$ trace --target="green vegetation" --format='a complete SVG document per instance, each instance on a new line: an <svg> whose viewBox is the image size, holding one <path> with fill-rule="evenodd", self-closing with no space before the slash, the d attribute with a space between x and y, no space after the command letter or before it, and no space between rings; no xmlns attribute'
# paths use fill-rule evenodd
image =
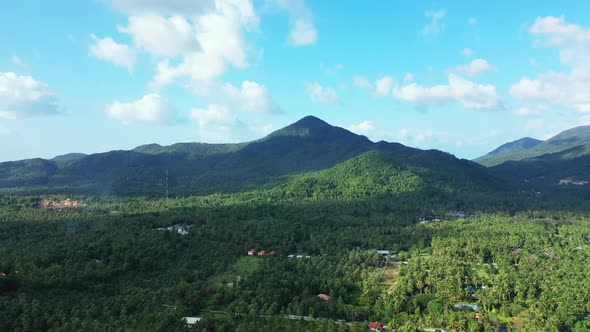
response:
<svg viewBox="0 0 590 332"><path fill-rule="evenodd" d="M561 133L545 141L540 141L529 138L525 138L509 143L505 144L486 155L474 160L475 161L489 167L499 165L508 161L517 161L529 159L534 159L546 155L557 154L569 150L589 145L590 143L590 126L581 126L561 132ZM579 157L587 153L576 155ZM582 149L586 152L587 148Z"/></svg>
<svg viewBox="0 0 590 332"><path fill-rule="evenodd" d="M238 145L179 144L168 147L152 145L126 151L68 158L56 162L38 159L0 164L0 331L186 331L183 316L203 318L192 331L368 331L368 322L382 322L388 331L422 331L427 330L496 331L500 328L528 331L590 331L590 268L590 212L586 186L552 186L541 181L514 182L520 176L532 178L552 167L557 178L559 164L572 163L563 172L584 168L584 151L569 150L527 161L506 163L491 169L437 150L422 151L387 142L374 143L310 116L259 141ZM164 199L161 175L169 168L171 199ZM275 255L247 256L249 249L275 251ZM187 226L188 234L182 235L173 226ZM377 250L389 250L392 254L384 258ZM60 203L40 205L41 200Z"/></svg>

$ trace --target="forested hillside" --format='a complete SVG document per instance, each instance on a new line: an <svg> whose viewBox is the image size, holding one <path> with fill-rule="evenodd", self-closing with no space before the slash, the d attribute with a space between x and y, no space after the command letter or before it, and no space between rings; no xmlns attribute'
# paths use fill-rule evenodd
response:
<svg viewBox="0 0 590 332"><path fill-rule="evenodd" d="M394 153L398 164L428 169L441 168L442 173L452 177L452 173L462 173L458 168L468 169L468 177L480 177L484 184L489 176L487 170L467 161L462 161L442 152L413 149L400 144L383 142L374 143L365 137L354 134L342 128L332 126L317 118L310 116L256 141L238 144L218 144L180 143L165 147L153 144L139 147L131 151L114 151L86 156L75 154L51 160L38 159L13 162L0 163L0 191L11 194L82 194L132 196L137 195L160 197L165 195L167 182L170 195L175 196L200 195L221 192L238 192L272 187L305 173L326 169L371 150L380 150Z"/></svg>

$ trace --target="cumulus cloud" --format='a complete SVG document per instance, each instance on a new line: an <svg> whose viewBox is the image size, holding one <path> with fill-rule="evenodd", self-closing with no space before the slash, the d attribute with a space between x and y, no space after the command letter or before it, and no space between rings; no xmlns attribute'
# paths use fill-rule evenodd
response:
<svg viewBox="0 0 590 332"><path fill-rule="evenodd" d="M164 98L158 94L149 94L136 101L128 102L122 102L116 101L105 109L105 113L110 117L119 120L126 125L139 124L173 124L179 121L174 112L174 110L170 103Z"/></svg>
<svg viewBox="0 0 590 332"><path fill-rule="evenodd" d="M240 88L228 83L223 86L222 91L223 91L222 96L226 101L235 105L239 108L247 112L270 113L278 113L282 112L282 108L273 100L265 86L253 81L243 81Z"/></svg>
<svg viewBox="0 0 590 332"><path fill-rule="evenodd" d="M225 142L234 141L235 134L233 131L237 128L243 127L244 125L229 109L221 105L213 104L205 108L196 108L192 110L191 115L192 119L198 124L200 138L210 142Z"/></svg>
<svg viewBox="0 0 590 332"><path fill-rule="evenodd" d="M403 144L413 146L421 146L432 141L434 137L434 131L431 129L421 129L407 128L403 128L394 132L392 136L397 141Z"/></svg>
<svg viewBox="0 0 590 332"><path fill-rule="evenodd" d="M363 121L358 124L354 124L347 127L348 130L358 134L365 135L372 133L376 130L376 128L373 122L366 120L364 121Z"/></svg>
<svg viewBox="0 0 590 332"><path fill-rule="evenodd" d="M503 108L501 100L498 96L494 85L485 85L474 82L461 77L455 74L449 74L448 79L448 84L431 86L424 86L414 83L408 84L394 89L393 95L399 100L410 102L422 107L429 106L437 106L452 102L457 102L467 109L482 110L500 109Z"/></svg>
<svg viewBox="0 0 590 332"><path fill-rule="evenodd" d="M289 44L296 46L302 46L314 44L317 42L318 37L318 33L313 21L314 17L313 13L304 0L275 0L278 7L289 12L291 19L291 28L288 39Z"/></svg>
<svg viewBox="0 0 590 332"><path fill-rule="evenodd" d="M446 10L441 10L437 11L429 11L425 13L425 16L430 19L430 22L422 28L422 35L429 37L433 37L441 33L444 29L444 24L443 20L446 15Z"/></svg>
<svg viewBox="0 0 590 332"><path fill-rule="evenodd" d="M364 89L372 89L373 86L367 78L362 76L357 76L353 78L353 83L356 87Z"/></svg>
<svg viewBox="0 0 590 332"><path fill-rule="evenodd" d="M530 28L530 33L537 38L536 45L550 47L558 49L561 63L571 68L569 72L561 72L551 71L540 74L533 78L525 76L511 86L509 94L529 108L547 108L555 107L567 109L582 113L590 113L590 69L590 30L581 26L567 22L563 17L538 17Z"/></svg>
<svg viewBox="0 0 590 332"><path fill-rule="evenodd" d="M200 47L196 35L195 27L186 19L180 16L173 16L169 18L154 14L148 14L141 16L131 16L127 26L119 26L118 30L123 33L131 35L135 46L148 52L153 55L161 57L175 57L182 54L196 50Z"/></svg>
<svg viewBox="0 0 590 332"><path fill-rule="evenodd" d="M308 94L311 101L323 104L330 104L334 105L340 103L340 98L334 89L320 85L317 81L312 83L306 83L305 88Z"/></svg>
<svg viewBox="0 0 590 332"><path fill-rule="evenodd" d="M496 68L490 64L487 60L483 59L473 59L469 64L455 68L455 72L466 75L471 77L475 77L480 75L486 72L492 71L496 71Z"/></svg>
<svg viewBox="0 0 590 332"><path fill-rule="evenodd" d="M151 86L156 89L170 84L181 78L188 78L195 89L201 93L206 93L214 81L222 75L229 66L240 69L247 68L247 51L249 47L244 35L244 30L256 27L259 23L259 19L250 0L243 1L231 0L216 0L215 10L197 17L194 22L195 37L200 46L200 50L184 54L183 59L178 64L174 64L168 59L163 60L157 66L156 73Z"/></svg>
<svg viewBox="0 0 590 332"><path fill-rule="evenodd" d="M372 90L373 96L378 97L383 97L387 96L391 94L393 90L397 85L396 81L390 76L385 75L378 78L373 84L366 78L362 76L356 76L353 80L353 84L357 87L363 89ZM406 78L413 78L413 74L408 74Z"/></svg>
<svg viewBox="0 0 590 332"><path fill-rule="evenodd" d="M383 97L389 95L390 95L393 90L393 89L396 84L393 78L389 76L384 76L380 78L375 82L375 93L374 91L375 96L379 97Z"/></svg>
<svg viewBox="0 0 590 332"><path fill-rule="evenodd" d="M43 115L51 115L59 113L61 110L57 97L53 94L46 83L37 80L30 76L20 76L12 72L0 72L0 118L9 120L27 117Z"/></svg>
<svg viewBox="0 0 590 332"><path fill-rule="evenodd" d="M123 67L130 71L132 70L135 64L136 58L134 51L127 45L118 43L109 37L103 38L99 38L94 35L90 35L94 42L90 47L90 53L97 58L103 60L110 62L117 66Z"/></svg>

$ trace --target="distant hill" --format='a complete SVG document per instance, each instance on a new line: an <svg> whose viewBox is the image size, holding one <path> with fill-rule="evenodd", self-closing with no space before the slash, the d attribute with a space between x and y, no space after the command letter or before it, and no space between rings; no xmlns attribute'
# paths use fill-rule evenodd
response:
<svg viewBox="0 0 590 332"><path fill-rule="evenodd" d="M54 161L67 161L80 159L87 156L87 154L81 153L67 153L69 154L60 155L55 157L50 160Z"/></svg>
<svg viewBox="0 0 590 332"><path fill-rule="evenodd" d="M538 143L525 139L524 143L520 140L506 144L486 155L482 157L475 159L475 161L487 166L493 166L498 165L507 161L516 161L525 159L538 157L549 154L553 154L566 151L578 147L590 144L590 126L581 126L564 131L553 137L545 141ZM494 155L496 150L500 150L500 152ZM507 146L506 150L501 148ZM512 146L513 151L509 152Z"/></svg>
<svg viewBox="0 0 590 332"><path fill-rule="evenodd" d="M2 192L23 193L61 193L135 195L161 196L165 193L166 173L167 169L170 195L199 195L220 192L236 192L269 188L285 183L308 173L327 169L370 151L377 150L385 152L401 167L410 167L413 175L428 174L427 178L445 185L447 191L464 185L486 187L495 183L486 168L470 161L460 160L449 154L434 150L425 151L406 147L397 143L380 142L374 143L365 137L331 125L313 116L308 116L259 140L237 144L180 143L169 146L162 146L155 144L141 146L131 151L114 151L83 156L79 155L61 161L37 159L14 162L0 163L0 187ZM378 161L370 158L365 160Z"/></svg>
<svg viewBox="0 0 590 332"><path fill-rule="evenodd" d="M502 145L491 152L485 155L474 160L474 161L479 163L485 166L493 166L504 162L510 159L513 155L522 153L533 148L539 144L543 142L543 141L528 137L526 137L512 142L510 142Z"/></svg>
<svg viewBox="0 0 590 332"><path fill-rule="evenodd" d="M590 187L583 182L590 182L590 144L586 144L555 153L546 154L536 157L524 159L516 161L510 161L491 167L490 171L498 177L516 183L523 185L536 186L566 186L572 183L582 183L579 187Z"/></svg>

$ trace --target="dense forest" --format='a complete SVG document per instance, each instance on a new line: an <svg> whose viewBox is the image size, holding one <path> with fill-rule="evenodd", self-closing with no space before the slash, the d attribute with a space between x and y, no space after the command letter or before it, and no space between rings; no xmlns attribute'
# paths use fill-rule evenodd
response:
<svg viewBox="0 0 590 332"><path fill-rule="evenodd" d="M148 145L132 150L93 155L69 154L48 161L40 159L0 164L0 331L371 331L590 331L590 269L586 268L590 253L590 191L583 184L585 152L570 156L571 150L520 161L511 161L490 169L440 151L412 149L396 143L374 142L309 116L258 141L241 144L178 144L167 147ZM519 142L501 148L499 154L535 147ZM553 139L533 146L559 146ZM570 179L567 185L554 181L563 178Z"/></svg>
<svg viewBox="0 0 590 332"><path fill-rule="evenodd" d="M484 200L456 195L434 200L432 192L405 190L423 185L413 175L392 167L391 172L404 181L389 183L398 190L372 191L372 184L382 189L383 171L368 179L369 169L338 183L329 182L341 167L270 190L170 199L122 198L82 196L73 198L85 204L75 208L39 208L39 196L0 196L0 331L31 331L180 330L188 328L182 317L202 318L191 330L228 331L290 330L295 331L368 331L370 322L379 322L389 331L457 330L462 331L522 330L529 331L590 331L590 271L586 266L590 253L590 216L582 209L561 208L554 199L521 197L520 209L499 198L490 197L489 206ZM326 184L341 192L338 197L327 196L321 191ZM189 226L186 235L163 228L174 225ZM247 255L249 249L275 251L275 255ZM66 196L51 196L46 199L61 201ZM389 255L378 254L376 250L389 250Z"/></svg>

